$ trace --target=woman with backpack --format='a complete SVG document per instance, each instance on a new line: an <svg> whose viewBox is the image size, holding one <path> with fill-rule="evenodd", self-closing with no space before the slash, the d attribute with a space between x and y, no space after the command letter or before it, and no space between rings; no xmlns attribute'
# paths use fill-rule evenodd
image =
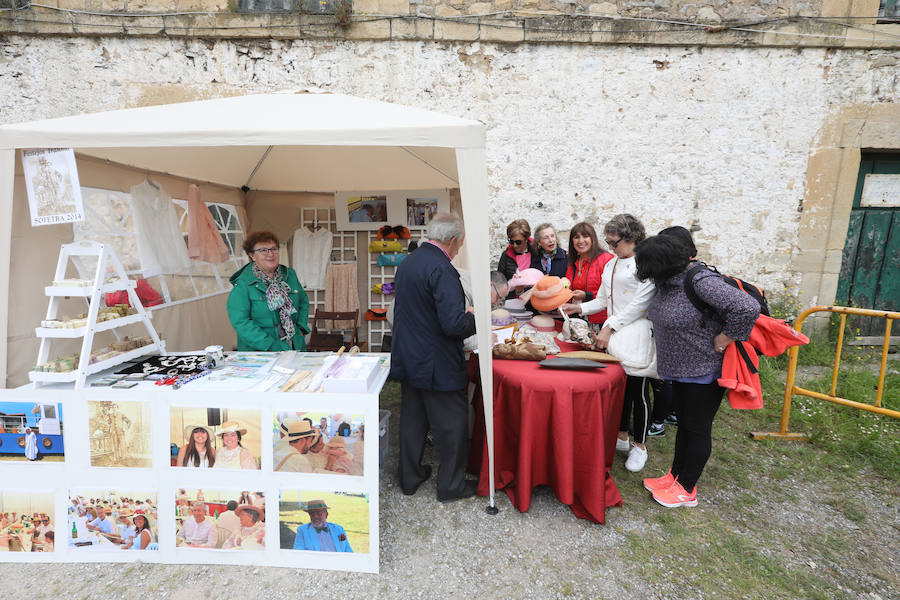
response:
<svg viewBox="0 0 900 600"><path fill-rule="evenodd" d="M657 293L650 303L646 313L653 324L657 353L657 369L661 378L672 381L673 400L678 423L673 460L670 470L661 477L644 479L644 486L658 503L667 507L694 506L698 505L696 484L711 453L711 427L725 391L716 383L721 374L723 354L730 343L736 340L747 340L759 314L760 306L751 296L728 284L716 273L705 269L691 272L692 281L686 284L685 277L691 258L688 247L671 236L659 235L644 240L635 250L638 278L655 285ZM685 285L691 286L701 300L716 312L711 319L697 308L685 291Z"/></svg>

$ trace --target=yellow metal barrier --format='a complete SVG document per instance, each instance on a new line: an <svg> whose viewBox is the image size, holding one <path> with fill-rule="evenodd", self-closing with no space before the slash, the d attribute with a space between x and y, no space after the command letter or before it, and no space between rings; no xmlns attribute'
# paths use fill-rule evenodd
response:
<svg viewBox="0 0 900 600"><path fill-rule="evenodd" d="M797 440L806 439L805 434L788 432L792 395L800 395L819 399L900 419L900 412L882 407L885 373L893 319L900 319L900 312L885 311L835 306L817 306L803 311L797 318L793 327L799 332L806 317L818 312L840 313L840 324L829 395L794 386L796 374L799 346L792 347L788 350L789 360L780 428L779 432L751 432L753 439L776 439ZM874 404L858 402L835 396L847 315L855 315L884 318L886 322L878 382Z"/></svg>

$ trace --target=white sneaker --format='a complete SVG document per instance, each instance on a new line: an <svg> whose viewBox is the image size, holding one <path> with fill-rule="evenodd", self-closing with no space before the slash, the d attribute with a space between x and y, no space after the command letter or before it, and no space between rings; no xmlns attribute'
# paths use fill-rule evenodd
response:
<svg viewBox="0 0 900 600"><path fill-rule="evenodd" d="M640 472L644 467L648 457L648 452L644 449L640 448L636 444L632 444L628 457L625 464L626 469L632 472Z"/></svg>
<svg viewBox="0 0 900 600"><path fill-rule="evenodd" d="M616 451L623 452L629 452L631 445L628 439L624 440L617 437L616 442Z"/></svg>

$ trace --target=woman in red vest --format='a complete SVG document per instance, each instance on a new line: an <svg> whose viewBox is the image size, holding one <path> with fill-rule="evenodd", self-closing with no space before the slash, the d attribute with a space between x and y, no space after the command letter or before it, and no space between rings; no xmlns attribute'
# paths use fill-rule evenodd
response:
<svg viewBox="0 0 900 600"><path fill-rule="evenodd" d="M600 245L596 232L593 226L586 222L580 222L571 228L569 238L568 265L566 277L571 283L571 289L573 293L573 301L580 302L592 300L596 291L600 289L603 269L607 262L614 258L612 254L603 250ZM599 331L608 316L605 309L588 317L589 321L592 325L592 330Z"/></svg>

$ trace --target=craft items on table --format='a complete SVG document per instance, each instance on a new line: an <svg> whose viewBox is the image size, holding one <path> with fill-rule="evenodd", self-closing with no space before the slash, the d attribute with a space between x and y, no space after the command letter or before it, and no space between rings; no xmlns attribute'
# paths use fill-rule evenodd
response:
<svg viewBox="0 0 900 600"><path fill-rule="evenodd" d="M540 311L555 311L558 307L567 302L572 298L573 293L567 286L568 281L558 277L548 275L543 277L529 290L530 294L530 301L533 307Z"/></svg>
<svg viewBox="0 0 900 600"><path fill-rule="evenodd" d="M573 319L566 313L563 310L559 309L560 314L564 317L564 323L561 331L556 338L562 341L580 344L586 346L592 346L594 342L593 338L591 334L590 325L585 321L577 318Z"/></svg>
<svg viewBox="0 0 900 600"><path fill-rule="evenodd" d="M545 346L546 350L548 354L557 354L560 350L555 341L555 329L552 329L551 332L538 330L530 322L520 326L516 335L517 340L527 337L534 343Z"/></svg>
<svg viewBox="0 0 900 600"><path fill-rule="evenodd" d="M530 338L525 336L512 340L507 340L506 342L495 345L492 350L492 358L503 359L542 361L547 358L547 350L544 345L533 343Z"/></svg>
<svg viewBox="0 0 900 600"><path fill-rule="evenodd" d="M177 273L189 269L191 263L171 197L156 183L146 180L131 188L132 213L142 273L144 278L165 274Z"/></svg>
<svg viewBox="0 0 900 600"><path fill-rule="evenodd" d="M228 260L230 253L207 206L200 199L200 191L198 186L194 184L188 184L187 194L188 214L188 254L190 258L210 263L220 263Z"/></svg>
<svg viewBox="0 0 900 600"><path fill-rule="evenodd" d="M525 308L525 303L520 299L510 299L505 301L504 308L518 321L528 321L533 317L533 313Z"/></svg>
<svg viewBox="0 0 900 600"><path fill-rule="evenodd" d="M133 373L177 375L191 375L204 371L205 354L191 354L189 355L157 355L148 357L142 361L137 362L118 371L115 373L125 375Z"/></svg>
<svg viewBox="0 0 900 600"><path fill-rule="evenodd" d="M557 369L576 369L580 370L587 369L605 368L607 366L600 362L581 358L552 358L543 360L538 363L541 367Z"/></svg>
<svg viewBox="0 0 900 600"><path fill-rule="evenodd" d="M508 285L510 289L529 287L534 286L540 279L544 277L544 273L538 269L528 268L517 272L508 280Z"/></svg>
<svg viewBox="0 0 900 600"><path fill-rule="evenodd" d="M617 363L622 361L607 353L595 351L580 350L580 351L561 352L556 356L563 358L579 358L601 362L613 362Z"/></svg>
<svg viewBox="0 0 900 600"><path fill-rule="evenodd" d="M492 327L506 327L516 322L516 319L512 316L508 310L502 309L494 309L491 314Z"/></svg>
<svg viewBox="0 0 900 600"><path fill-rule="evenodd" d="M292 268L296 271L301 285L305 290L316 290L325 289L326 283L326 273L331 256L333 245L333 233L324 227L311 232L307 227L302 227L293 234Z"/></svg>

